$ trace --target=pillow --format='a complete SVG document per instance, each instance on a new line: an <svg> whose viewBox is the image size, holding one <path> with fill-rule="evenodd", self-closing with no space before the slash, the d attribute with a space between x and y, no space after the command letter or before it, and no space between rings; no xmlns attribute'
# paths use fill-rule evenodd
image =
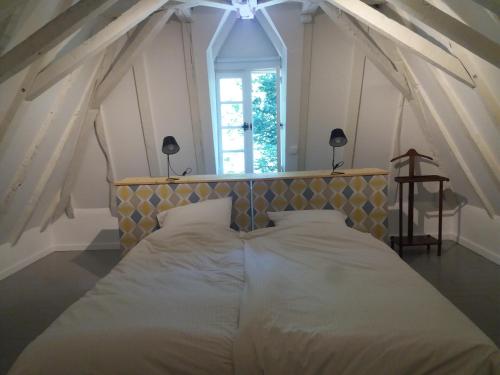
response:
<svg viewBox="0 0 500 375"><path fill-rule="evenodd" d="M303 210L289 211L267 212L270 219L274 222L275 226L294 224L301 224L311 222L315 222L328 223L337 225L341 224L346 226L346 215L337 210L327 209L325 210Z"/></svg>
<svg viewBox="0 0 500 375"><path fill-rule="evenodd" d="M232 200L231 196L226 198L206 200L201 202L173 208L160 212L157 217L160 227L169 227L189 225L195 223L208 223L218 225L222 227L229 228L231 223L231 216Z"/></svg>

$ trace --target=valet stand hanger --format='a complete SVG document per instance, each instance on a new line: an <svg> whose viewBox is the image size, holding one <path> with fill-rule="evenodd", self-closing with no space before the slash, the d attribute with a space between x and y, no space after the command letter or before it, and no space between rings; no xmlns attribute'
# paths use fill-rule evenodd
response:
<svg viewBox="0 0 500 375"><path fill-rule="evenodd" d="M420 157L425 158L429 160L433 160L433 158L429 156L418 153L414 148L408 150L405 154L395 157L390 161L393 162L399 159L401 159L405 157L409 157L409 176L412 177L414 176L415 164L415 159L416 157Z"/></svg>
<svg viewBox="0 0 500 375"><path fill-rule="evenodd" d="M443 182L450 180L446 177L435 175L423 175L415 176L415 161L417 157L433 160L430 156L420 154L416 150L412 148L402 155L392 158L391 162L408 157L409 159L409 176L403 176L395 177L395 181L399 183L399 236L390 236L391 248L394 248L394 243L397 242L399 246L399 255L402 256L404 246L420 246L425 245L430 252L430 245L436 244L438 249L438 256L441 256L442 232L442 220L443 198ZM428 235L423 235L413 236L413 230L414 193L414 184L418 182L429 182L431 181L438 181L440 185L439 188L439 220L438 239ZM403 237L402 229L403 215L403 183L409 183L408 204L408 235Z"/></svg>

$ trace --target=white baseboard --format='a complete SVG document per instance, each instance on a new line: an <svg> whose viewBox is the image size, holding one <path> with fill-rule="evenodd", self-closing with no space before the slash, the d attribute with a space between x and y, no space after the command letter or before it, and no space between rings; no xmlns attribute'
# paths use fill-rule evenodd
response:
<svg viewBox="0 0 500 375"><path fill-rule="evenodd" d="M499 265L500 265L500 255L489 250L468 239L461 236L458 241L458 243L489 260Z"/></svg>
<svg viewBox="0 0 500 375"><path fill-rule="evenodd" d="M53 248L47 248L35 253L28 257L23 259L20 261L0 271L0 280L1 280L17 272L33 263L42 258L53 252Z"/></svg>

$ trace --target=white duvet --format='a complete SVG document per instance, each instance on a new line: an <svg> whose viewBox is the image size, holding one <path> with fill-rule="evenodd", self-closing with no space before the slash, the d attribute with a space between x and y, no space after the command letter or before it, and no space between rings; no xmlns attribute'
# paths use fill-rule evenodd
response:
<svg viewBox="0 0 500 375"><path fill-rule="evenodd" d="M499 354L493 343L461 313L425 281L408 267L385 245L367 235L345 227L314 223L265 229L242 235L243 240L234 232L208 225L193 225L182 230L162 229L143 240L90 292L66 311L21 354L9 374L65 374L244 374L388 374L483 374L498 373L500 366Z"/></svg>
<svg viewBox="0 0 500 375"><path fill-rule="evenodd" d="M245 290L241 301L239 331L235 344L235 368L237 374L372 374L500 374L500 355L494 344L466 317L424 280L399 259L390 248L370 236L343 226L335 227L317 223L283 226L255 231L245 236Z"/></svg>
<svg viewBox="0 0 500 375"><path fill-rule="evenodd" d="M205 225L191 225L188 230L171 231L163 229L154 233L138 244L94 289L73 305L24 351L8 374L45 374L49 375L106 374L233 374L232 351L238 316L240 297L243 284L243 254L242 243L235 232Z"/></svg>

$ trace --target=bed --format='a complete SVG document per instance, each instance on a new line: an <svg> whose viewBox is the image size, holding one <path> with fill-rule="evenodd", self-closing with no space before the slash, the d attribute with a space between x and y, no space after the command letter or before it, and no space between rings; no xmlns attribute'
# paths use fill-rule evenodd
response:
<svg viewBox="0 0 500 375"><path fill-rule="evenodd" d="M120 230L127 255L95 288L67 310L21 354L9 374L262 374L498 374L500 367L499 350L477 327L429 284L413 271L384 243L374 237L384 238L386 183L382 174L338 177L288 176L255 181L245 176L233 181L180 181L178 186L166 186L164 181L119 185L118 202ZM225 209L216 214L199 209L223 202Z"/></svg>
<svg viewBox="0 0 500 375"><path fill-rule="evenodd" d="M235 343L235 367L238 374L473 374L500 374L500 353L493 343L465 316L428 283L409 267L385 244L346 226L339 220L337 224L311 217L307 220L285 222L272 228L260 229L245 235L245 286L240 307L239 329Z"/></svg>
<svg viewBox="0 0 500 375"><path fill-rule="evenodd" d="M158 230L139 243L96 287L62 314L46 331L30 344L17 360L9 374L46 374L50 375L87 374L177 374L181 373L202 374L212 373L221 374L233 374L232 351L239 309L239 300L243 284L243 248L237 232L207 224L193 224L188 227Z"/></svg>

